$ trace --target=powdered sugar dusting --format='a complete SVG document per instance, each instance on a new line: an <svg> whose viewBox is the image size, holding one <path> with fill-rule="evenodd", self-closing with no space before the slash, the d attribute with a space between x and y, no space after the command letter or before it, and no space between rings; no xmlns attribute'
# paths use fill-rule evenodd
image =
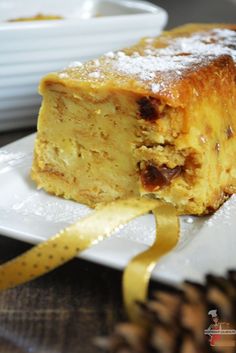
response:
<svg viewBox="0 0 236 353"><path fill-rule="evenodd" d="M93 71L95 72L91 72L89 73L89 77L94 78L100 78L100 72L98 71Z"/></svg>
<svg viewBox="0 0 236 353"><path fill-rule="evenodd" d="M127 56L126 55L124 52L120 51L119 50L116 54L119 58L123 58Z"/></svg>
<svg viewBox="0 0 236 353"><path fill-rule="evenodd" d="M157 83L153 83L151 87L152 91L154 94L160 91L161 87L161 84Z"/></svg>
<svg viewBox="0 0 236 353"><path fill-rule="evenodd" d="M110 51L110 52L105 53L104 56L108 58L114 58L115 57L115 53Z"/></svg>
<svg viewBox="0 0 236 353"><path fill-rule="evenodd" d="M149 46L140 54L136 52L131 55L128 55L123 52L118 52L113 56L108 56L112 61L112 69L118 71L120 75L127 75L134 76L142 81L152 81L158 74L165 73L169 73L171 78L178 78L188 69L194 66L201 65L221 55L230 55L236 62L236 32L228 29L214 29L210 31L197 33L189 37L179 37L171 40L166 48L157 48ZM156 83L155 84L151 83L151 88L154 94L164 88L164 83L160 84Z"/></svg>
<svg viewBox="0 0 236 353"><path fill-rule="evenodd" d="M62 79L66 79L70 77L69 76L68 73L64 72L60 72L62 73L59 73L59 77Z"/></svg>
<svg viewBox="0 0 236 353"><path fill-rule="evenodd" d="M150 44L154 42L155 40L155 38L149 37L150 38L146 38L145 41L146 43Z"/></svg>
<svg viewBox="0 0 236 353"><path fill-rule="evenodd" d="M188 66L192 65L196 60L194 57L190 56L185 57L184 62L182 56L165 56L165 58L152 55L142 56L135 56L125 56L121 58L118 58L114 65L116 69L123 73L130 75L137 75L140 79L145 81L147 80L151 80L155 77L157 72L173 71L178 70L182 70Z"/></svg>
<svg viewBox="0 0 236 353"><path fill-rule="evenodd" d="M75 62L71 62L68 67L69 68L77 68L82 66L84 64L82 62L78 61L73 61Z"/></svg>
<svg viewBox="0 0 236 353"><path fill-rule="evenodd" d="M99 59L95 59L94 61L93 59L93 63L96 67L100 66L100 62Z"/></svg>

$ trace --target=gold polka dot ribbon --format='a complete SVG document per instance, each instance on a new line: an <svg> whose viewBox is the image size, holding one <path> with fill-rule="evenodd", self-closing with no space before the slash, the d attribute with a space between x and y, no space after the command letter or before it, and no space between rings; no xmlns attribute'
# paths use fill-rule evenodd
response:
<svg viewBox="0 0 236 353"><path fill-rule="evenodd" d="M148 295L148 287L151 275L159 259L173 249L177 245L179 237L179 221L175 208L169 204L157 201L155 206L152 210L156 224L156 236L154 242L150 248L133 258L127 266L124 272L123 279L123 285L124 301L127 313L132 321L138 322L140 321L139 308L136 303L138 301L145 301Z"/></svg>
<svg viewBox="0 0 236 353"><path fill-rule="evenodd" d="M174 207L160 201L141 198L131 198L131 199L115 201L101 207L76 223L66 228L46 241L41 243L19 256L5 263L0 266L0 291L25 283L46 273L54 269L73 258L79 253L100 242L107 238L117 229L131 220L152 211L156 221L157 227L156 238L153 245L146 251L134 258L128 265L125 270L123 279L124 301L129 315L133 320L137 320L138 313L135 304L136 300L145 300L152 271L160 257L172 249L178 243L179 231L178 218Z"/></svg>

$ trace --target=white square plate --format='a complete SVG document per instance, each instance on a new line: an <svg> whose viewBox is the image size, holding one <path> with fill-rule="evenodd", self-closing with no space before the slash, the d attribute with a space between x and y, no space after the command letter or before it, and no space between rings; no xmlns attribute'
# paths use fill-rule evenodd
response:
<svg viewBox="0 0 236 353"><path fill-rule="evenodd" d="M80 204L49 195L42 190L37 190L35 184L31 181L29 176L32 160L33 147L35 135L31 135L0 149L0 234L33 243L37 243L44 240L53 235L66 226L90 212L89 208ZM236 196L232 196L214 215L207 217L181 217L181 237L179 245L170 253L161 259L154 272L153 277L169 283L178 283L185 279L202 281L205 275L210 272L217 274L223 274L229 269L236 268ZM82 258L119 269L123 269L131 258L151 244L155 233L155 223L152 215L146 215L131 222L112 237L84 252L81 256Z"/></svg>

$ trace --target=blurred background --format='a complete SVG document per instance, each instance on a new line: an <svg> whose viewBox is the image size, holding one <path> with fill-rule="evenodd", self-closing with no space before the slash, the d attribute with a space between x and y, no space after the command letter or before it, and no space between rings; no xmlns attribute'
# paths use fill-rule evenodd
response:
<svg viewBox="0 0 236 353"><path fill-rule="evenodd" d="M153 0L152 2L166 9L169 15L168 28L183 24L187 22L217 22L236 23L236 0Z"/></svg>

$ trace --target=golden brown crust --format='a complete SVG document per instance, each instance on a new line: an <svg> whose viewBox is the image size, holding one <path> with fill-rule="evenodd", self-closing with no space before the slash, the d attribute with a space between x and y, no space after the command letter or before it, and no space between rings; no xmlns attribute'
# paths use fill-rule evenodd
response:
<svg viewBox="0 0 236 353"><path fill-rule="evenodd" d="M44 97L39 119L38 132L32 176L38 185L55 194L94 206L99 202L106 202L116 198L140 195L159 198L176 205L180 214L202 214L211 212L219 207L229 195L236 191L236 166L234 162L236 150L236 26L220 24L189 24L164 33L159 38L143 38L137 45L116 53L109 53L96 60L90 61L83 65L76 63L61 72L48 75L41 82L40 91Z"/></svg>

